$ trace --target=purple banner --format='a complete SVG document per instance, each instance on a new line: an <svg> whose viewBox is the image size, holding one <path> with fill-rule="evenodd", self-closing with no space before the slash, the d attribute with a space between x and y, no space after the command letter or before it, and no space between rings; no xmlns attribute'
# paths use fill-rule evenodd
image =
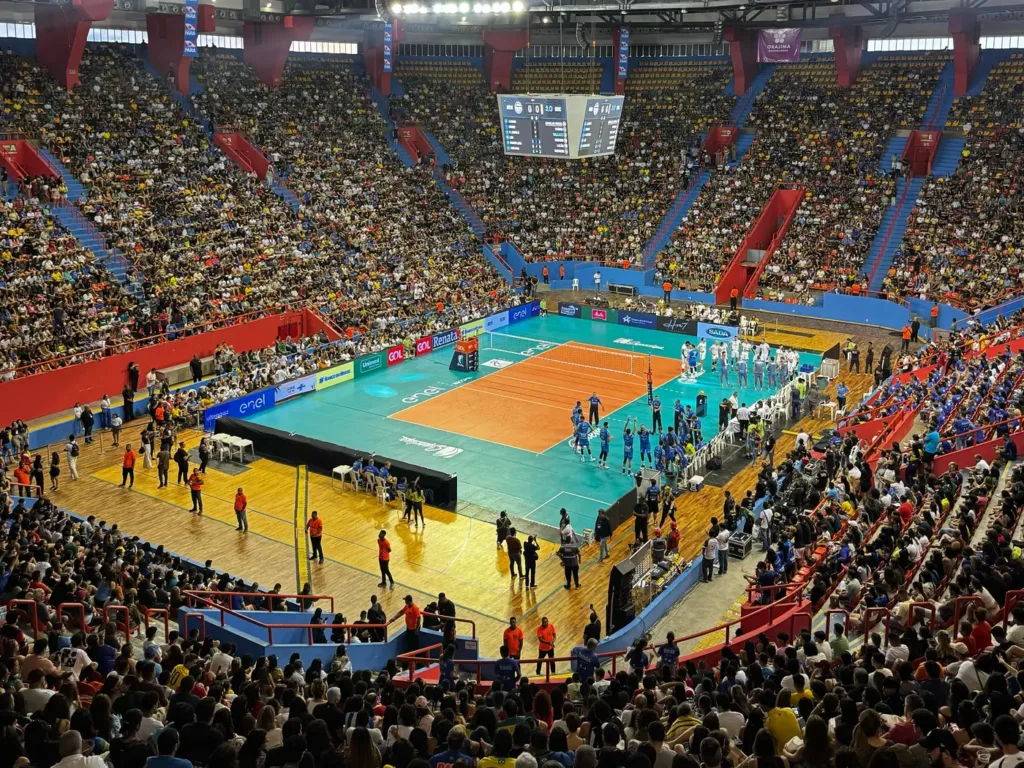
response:
<svg viewBox="0 0 1024 768"><path fill-rule="evenodd" d="M773 63L796 62L800 61L800 52L801 32L800 28L784 28L780 29L758 29L758 43L757 62L762 63Z"/></svg>

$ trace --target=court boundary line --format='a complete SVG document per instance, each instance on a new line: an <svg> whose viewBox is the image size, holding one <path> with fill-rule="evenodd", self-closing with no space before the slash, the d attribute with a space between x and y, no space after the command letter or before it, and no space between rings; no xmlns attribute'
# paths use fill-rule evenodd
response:
<svg viewBox="0 0 1024 768"><path fill-rule="evenodd" d="M563 490L558 492L556 495L548 499L525 515L517 517L524 520L529 520L532 514L546 506L556 499L563 495L568 495L607 506L609 506L615 502L609 502ZM539 524L554 528L557 526L552 526L546 523L531 520L531 522L536 522Z"/></svg>

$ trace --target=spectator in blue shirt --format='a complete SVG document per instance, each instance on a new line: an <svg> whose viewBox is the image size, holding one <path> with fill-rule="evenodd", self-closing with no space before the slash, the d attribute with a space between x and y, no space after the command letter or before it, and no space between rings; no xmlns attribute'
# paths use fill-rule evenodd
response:
<svg viewBox="0 0 1024 768"><path fill-rule="evenodd" d="M158 755L147 758L146 768L193 768L193 764L189 761L175 756L179 745L179 735L176 729L170 727L161 729L156 739Z"/></svg>
<svg viewBox="0 0 1024 768"><path fill-rule="evenodd" d="M429 759L430 768L451 768L460 759L468 762L471 766L475 765L475 758L463 751L466 740L465 731L462 726L455 726L448 732L447 743L448 749L433 756Z"/></svg>

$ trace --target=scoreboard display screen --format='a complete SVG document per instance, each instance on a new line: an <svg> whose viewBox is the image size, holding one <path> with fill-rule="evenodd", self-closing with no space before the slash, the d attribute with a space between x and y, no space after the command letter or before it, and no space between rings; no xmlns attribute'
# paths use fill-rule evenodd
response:
<svg viewBox="0 0 1024 768"><path fill-rule="evenodd" d="M510 155L558 157L570 158L568 135L568 117L566 99L562 97L498 96L504 151Z"/></svg>
<svg viewBox="0 0 1024 768"><path fill-rule="evenodd" d="M622 112L624 96L615 97L587 98L584 111L577 155L579 157L614 154Z"/></svg>
<svg viewBox="0 0 1024 768"><path fill-rule="evenodd" d="M614 154L625 97L575 94L540 94L536 95L497 95L504 153L514 155L568 159Z"/></svg>

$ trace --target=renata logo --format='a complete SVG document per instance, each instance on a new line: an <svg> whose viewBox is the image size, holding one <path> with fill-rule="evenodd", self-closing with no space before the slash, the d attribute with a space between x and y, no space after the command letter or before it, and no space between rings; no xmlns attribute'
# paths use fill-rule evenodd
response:
<svg viewBox="0 0 1024 768"><path fill-rule="evenodd" d="M420 339L416 343L416 354L419 355L432 351L432 343L430 337L425 337Z"/></svg>
<svg viewBox="0 0 1024 768"><path fill-rule="evenodd" d="M400 346L395 347L390 349L387 356L388 365L392 365L404 361L404 348Z"/></svg>
<svg viewBox="0 0 1024 768"><path fill-rule="evenodd" d="M599 309L593 309L592 312L592 319L604 321L607 320L607 311Z"/></svg>

